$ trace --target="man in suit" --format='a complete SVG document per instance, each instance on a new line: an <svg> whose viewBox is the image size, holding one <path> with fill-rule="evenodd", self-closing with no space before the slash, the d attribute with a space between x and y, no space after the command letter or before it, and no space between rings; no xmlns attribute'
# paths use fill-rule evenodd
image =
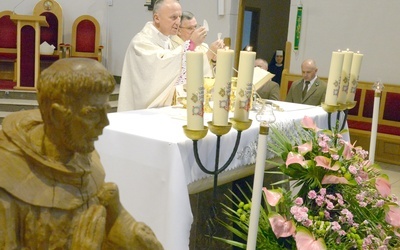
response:
<svg viewBox="0 0 400 250"><path fill-rule="evenodd" d="M303 79L297 81L292 84L286 97L286 102L292 102L296 103L319 106L323 101L324 103L327 86L327 83L318 78L317 73L318 69L314 60L312 59L306 59L301 66Z"/></svg>

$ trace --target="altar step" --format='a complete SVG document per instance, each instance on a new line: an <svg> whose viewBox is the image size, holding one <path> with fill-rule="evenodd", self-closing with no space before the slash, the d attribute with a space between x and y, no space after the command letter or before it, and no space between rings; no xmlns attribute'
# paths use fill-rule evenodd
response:
<svg viewBox="0 0 400 250"><path fill-rule="evenodd" d="M4 89L0 91L0 126L5 116L13 112L24 110L34 109L38 108L38 104L36 95L36 91L32 91L12 90ZM115 90L110 96L110 102L111 108L109 112L116 112L117 110L119 91L119 84L117 84Z"/></svg>

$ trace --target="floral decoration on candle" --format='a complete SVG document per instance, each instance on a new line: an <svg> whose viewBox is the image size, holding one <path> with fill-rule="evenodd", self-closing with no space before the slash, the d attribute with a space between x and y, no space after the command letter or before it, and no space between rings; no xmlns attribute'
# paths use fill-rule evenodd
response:
<svg viewBox="0 0 400 250"><path fill-rule="evenodd" d="M354 53L350 72L349 89L346 100L346 102L354 102L354 99L357 87L361 65L363 57L363 54L361 54L358 52L356 53Z"/></svg>
<svg viewBox="0 0 400 250"><path fill-rule="evenodd" d="M203 117L204 113L204 96L203 73L203 52L194 52L190 51L186 53L187 61L187 128L191 130L200 130L204 129L204 121Z"/></svg>
<svg viewBox="0 0 400 250"><path fill-rule="evenodd" d="M339 103L345 104L346 102L348 91L349 86L350 74L351 67L353 55L354 53L348 49L345 51L343 51L344 55L342 71L340 87L338 96L337 101Z"/></svg>
<svg viewBox="0 0 400 250"><path fill-rule="evenodd" d="M333 54L332 55L329 74L328 79L327 89L325 99L325 104L330 105L337 105L337 101L339 90L342 70L344 55L345 54L339 51L335 51L331 53Z"/></svg>
<svg viewBox="0 0 400 250"><path fill-rule="evenodd" d="M217 60L215 81L214 85L213 106L213 117L212 121L214 125L220 126L224 126L228 125L228 118L230 103L231 82L232 72L233 63L234 51L227 48L217 50L217 54L218 60Z"/></svg>
<svg viewBox="0 0 400 250"><path fill-rule="evenodd" d="M238 76L236 92L235 99L236 97L235 104L234 115L234 119L240 121L247 121L248 119L252 95L253 81L254 67L254 63L256 56L256 52L250 51L241 51L239 61Z"/></svg>

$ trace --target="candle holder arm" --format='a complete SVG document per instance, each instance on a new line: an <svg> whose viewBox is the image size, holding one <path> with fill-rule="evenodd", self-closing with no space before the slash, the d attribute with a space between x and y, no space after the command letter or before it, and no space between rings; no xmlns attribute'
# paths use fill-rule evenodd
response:
<svg viewBox="0 0 400 250"><path fill-rule="evenodd" d="M233 160L235 155L236 155L240 142L241 136L242 131L238 130L238 131L234 147L232 152L226 163L220 168L219 167L220 149L220 145L221 135L217 135L216 151L215 162L214 171L209 170L205 167L201 161L199 154L198 145L198 140L193 140L193 147L194 155L196 162L199 167L204 173L209 174L214 176L214 186L213 184L214 199L216 199L216 189L218 185L218 175L225 170L230 165Z"/></svg>
<svg viewBox="0 0 400 250"><path fill-rule="evenodd" d="M199 155L198 144L198 140L193 140L193 146L194 156L197 164L202 171L207 174L213 175L217 174L217 175L222 172L229 166L237 152L239 144L240 144L241 135L242 131L238 131L235 144L232 152L229 158L225 164L220 168L218 167L219 165L220 142L221 135L217 135L216 155L215 162L215 167L214 171L208 170L203 164L201 160Z"/></svg>
<svg viewBox="0 0 400 250"><path fill-rule="evenodd" d="M341 132L344 128L347 120L348 115L348 111L350 110L347 109L345 110L344 111L344 122L343 122L341 127L340 130Z"/></svg>

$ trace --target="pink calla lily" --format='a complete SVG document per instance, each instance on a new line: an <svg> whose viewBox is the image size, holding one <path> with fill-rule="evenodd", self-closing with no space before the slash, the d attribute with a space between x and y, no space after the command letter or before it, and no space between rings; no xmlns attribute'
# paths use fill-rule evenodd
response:
<svg viewBox="0 0 400 250"><path fill-rule="evenodd" d="M334 164L331 168L331 159L324 156L315 156L316 166L319 166L329 170L337 171L340 167L338 164Z"/></svg>
<svg viewBox="0 0 400 250"><path fill-rule="evenodd" d="M295 224L292 220L288 221L281 215L277 213L273 212L271 212L268 217L272 229L274 233L277 238L284 237L288 237L294 235L295 233L296 227L295 229Z"/></svg>
<svg viewBox="0 0 400 250"><path fill-rule="evenodd" d="M325 175L322 180L321 183L322 184L349 184L349 182L345 177L341 177L333 175Z"/></svg>
<svg viewBox="0 0 400 250"><path fill-rule="evenodd" d="M391 186L387 176L386 175L382 175L378 177L377 177L375 182L375 186L379 193L382 197L387 198L391 193Z"/></svg>
<svg viewBox="0 0 400 250"><path fill-rule="evenodd" d="M310 231L304 227L298 227L297 230L295 237L296 246L298 250L323 250L327 249L325 242L323 238L318 238L320 239L316 240Z"/></svg>
<svg viewBox="0 0 400 250"><path fill-rule="evenodd" d="M289 152L289 153L286 160L286 166L288 167L289 165L297 163L303 166L306 165L306 162L303 156L300 154L292 152Z"/></svg>
<svg viewBox="0 0 400 250"><path fill-rule="evenodd" d="M386 213L385 219L387 223L388 223L394 227L396 228L400 228L400 207L398 206L393 205L389 205L389 209Z"/></svg>
<svg viewBox="0 0 400 250"><path fill-rule="evenodd" d="M348 160L352 158L353 157L352 150L353 146L348 142L346 142L344 147L343 156L346 160Z"/></svg>
<svg viewBox="0 0 400 250"><path fill-rule="evenodd" d="M304 155L309 152L312 151L312 142L310 142L312 141L308 142L298 146L298 152L302 155Z"/></svg>
<svg viewBox="0 0 400 250"><path fill-rule="evenodd" d="M279 202L283 195L281 191L277 189L273 190L269 190L265 187L262 188L266 196L266 199L269 205L272 206L276 206Z"/></svg>
<svg viewBox="0 0 400 250"><path fill-rule="evenodd" d="M304 117L301 122L302 127L305 128L315 130L313 131L318 131L319 129L316 125L312 118L307 116L304 116Z"/></svg>

